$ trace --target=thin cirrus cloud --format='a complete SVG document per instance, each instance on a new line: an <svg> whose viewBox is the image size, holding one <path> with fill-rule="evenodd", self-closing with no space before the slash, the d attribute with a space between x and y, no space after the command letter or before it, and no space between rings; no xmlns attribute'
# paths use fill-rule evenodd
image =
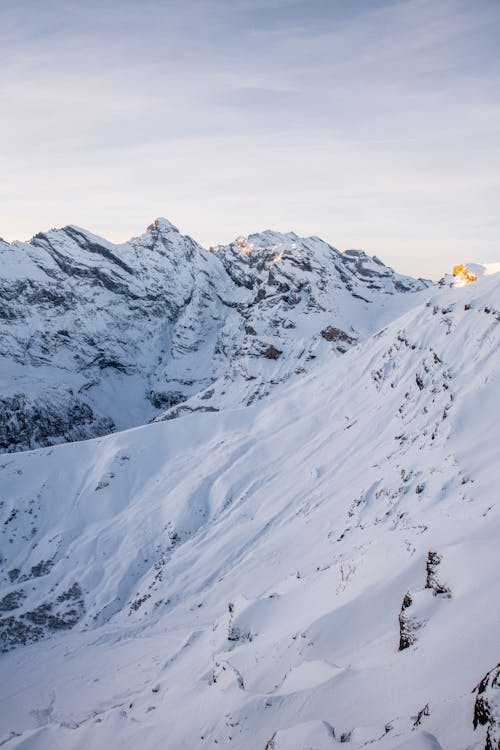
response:
<svg viewBox="0 0 500 750"><path fill-rule="evenodd" d="M456 260L497 258L500 225L497 216L500 182L500 55L497 48L500 8L497 2L456 0L396 0L392 2L327 0L158 0L78 3L67 0L5 0L0 7L1 93L3 106L0 120L1 166L0 234L9 239L24 238L49 226L77 223L118 241L139 233L156 214L165 215L204 244L228 241L237 235L269 227L319 235L339 247L363 247L409 273L438 276Z"/></svg>

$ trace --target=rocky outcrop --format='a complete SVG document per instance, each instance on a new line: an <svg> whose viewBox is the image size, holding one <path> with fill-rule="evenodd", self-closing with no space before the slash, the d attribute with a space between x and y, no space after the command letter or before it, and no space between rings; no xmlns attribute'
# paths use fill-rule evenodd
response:
<svg viewBox="0 0 500 750"><path fill-rule="evenodd" d="M432 590L435 595L439 595L449 597L451 596L451 592L449 588L438 581L437 574L437 570L442 560L441 556L437 552L429 551L426 564L426 579L425 588Z"/></svg>
<svg viewBox="0 0 500 750"><path fill-rule="evenodd" d="M0 398L0 450L5 451L50 446L57 442L82 440L111 433L114 429L114 422L108 417L96 416L91 406L84 400L67 393L48 393L45 398L31 399L27 394L17 393L10 397Z"/></svg>
<svg viewBox="0 0 500 750"><path fill-rule="evenodd" d="M38 641L58 631L71 629L79 622L85 611L83 593L78 583L74 582L72 586L65 590L52 601L45 601L34 608L12 613L22 607L22 602L26 597L26 593L22 589L5 596L0 603L0 651L7 652L16 646Z"/></svg>
<svg viewBox="0 0 500 750"><path fill-rule="evenodd" d="M486 734L484 750L499 750L500 746L500 663L483 676L473 692L477 695L474 706L473 726L475 731L479 727L486 727Z"/></svg>
<svg viewBox="0 0 500 750"><path fill-rule="evenodd" d="M417 631L426 624L438 605L438 600L451 598L451 589L438 581L437 570L442 561L442 557L436 551L428 551L426 563L426 578L424 588L411 593L407 592L404 597L399 615L399 629L400 633L399 646L399 652L417 643Z"/></svg>
<svg viewBox="0 0 500 750"><path fill-rule="evenodd" d="M418 625L414 619L410 616L409 609L413 603L413 599L408 591L404 596L399 616L399 627L400 631L399 652L409 647L415 643L416 639L415 632L418 628Z"/></svg>
<svg viewBox="0 0 500 750"><path fill-rule="evenodd" d="M262 355L268 359L275 360L279 358L282 353L281 351L271 344L266 349Z"/></svg>

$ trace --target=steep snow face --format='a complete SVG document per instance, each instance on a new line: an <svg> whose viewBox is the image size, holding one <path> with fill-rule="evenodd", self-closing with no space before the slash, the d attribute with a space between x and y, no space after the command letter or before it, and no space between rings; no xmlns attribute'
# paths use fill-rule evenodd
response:
<svg viewBox="0 0 500 750"><path fill-rule="evenodd" d="M498 589L500 513L497 504L500 382L499 363L500 278L492 274L460 289L432 289L424 302L335 361L316 364L310 373L247 408L187 416L94 440L5 456L0 471L2 553L1 636L4 650L0 688L0 741L8 748L104 748L122 746L193 750L216 746L244 750L300 750L346 746L417 750L485 748L486 736L498 737Z"/></svg>
<svg viewBox="0 0 500 750"><path fill-rule="evenodd" d="M361 253L343 255L320 240L266 232L209 252L184 235L165 219L157 219L142 236L117 246L73 225L37 235L28 243L0 243L0 451L12 451L97 436L144 423L156 417L170 418L193 411L210 411L247 404L267 394L273 386L305 371L317 354L341 352L415 302L412 294L401 293L425 288L426 282L407 279ZM255 248L252 255L243 251L249 242Z"/></svg>

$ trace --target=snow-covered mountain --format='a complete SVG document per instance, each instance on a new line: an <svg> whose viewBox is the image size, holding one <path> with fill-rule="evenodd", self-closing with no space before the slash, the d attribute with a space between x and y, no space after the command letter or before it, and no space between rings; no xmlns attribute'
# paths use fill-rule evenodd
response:
<svg viewBox="0 0 500 750"><path fill-rule="evenodd" d="M112 299L122 312L137 304L152 329L173 314L166 352L176 351L172 342L191 341L199 353L225 337L275 346L292 358L294 344L287 331L299 331L317 356L308 370L249 406L188 415L87 441L3 456L0 464L1 530L1 620L0 745L23 750L137 747L152 749L324 750L340 746L386 750L494 750L500 741L498 572L500 568L498 491L500 274L485 275L465 287L450 288L451 279L419 295L391 294L402 281L375 261L354 253L342 257L318 241L264 234L209 253L192 246L197 272L182 278L177 318L138 272L133 274L93 250L85 250L85 261L70 261L83 274L66 283L76 297L63 317L75 321L79 348L94 325L80 317L86 294L104 310L106 323L94 333L98 348L111 339L106 355L124 364L129 329L115 330ZM188 241L162 225L119 251L128 268L169 265L166 236L184 247ZM64 246L75 230L66 229L11 251L28 279ZM336 359L318 332L330 324L363 341ZM231 353L231 367L257 367L262 384L273 379L263 368L276 360L248 356L239 364ZM71 349L66 345L40 366L54 374ZM55 260L53 289L40 269L39 289L60 290L61 259ZM152 352L157 338L134 340L137 353ZM203 338L196 321L213 319L214 333ZM301 266L308 262L331 270L326 278ZM387 305L380 306L373 284L382 286ZM177 274L170 264L158 289ZM83 377L70 360L67 377ZM371 336L380 318L395 318ZM36 308L54 309L46 295ZM87 269L96 252L95 276ZM176 361L189 362L188 347ZM111 282L133 292L110 290ZM229 296L213 295L215 285ZM38 372L33 358L29 378ZM397 304L408 305L398 318ZM243 334L245 324L257 332Z"/></svg>
<svg viewBox="0 0 500 750"><path fill-rule="evenodd" d="M154 418L170 418L195 411L209 411L249 404L269 393L275 385L305 372L321 352L341 353L415 304L412 293L426 288L428 282L404 277L358 250L341 253L319 239L267 231L207 251L164 219L157 219L142 236L118 246L74 226L36 235L29 243L0 243L0 452L14 451L92 437L146 423Z"/></svg>

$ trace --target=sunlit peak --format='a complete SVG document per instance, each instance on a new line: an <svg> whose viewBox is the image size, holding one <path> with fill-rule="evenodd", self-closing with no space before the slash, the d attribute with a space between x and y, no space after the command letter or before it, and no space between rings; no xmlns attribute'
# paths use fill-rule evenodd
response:
<svg viewBox="0 0 500 750"><path fill-rule="evenodd" d="M237 238L236 242L239 250L240 255L243 251L247 256L250 256L253 248L253 245L249 243L245 237L241 236Z"/></svg>
<svg viewBox="0 0 500 750"><path fill-rule="evenodd" d="M456 264L453 268L453 276L456 277L452 287L460 287L468 284L477 280L478 277L463 264Z"/></svg>

